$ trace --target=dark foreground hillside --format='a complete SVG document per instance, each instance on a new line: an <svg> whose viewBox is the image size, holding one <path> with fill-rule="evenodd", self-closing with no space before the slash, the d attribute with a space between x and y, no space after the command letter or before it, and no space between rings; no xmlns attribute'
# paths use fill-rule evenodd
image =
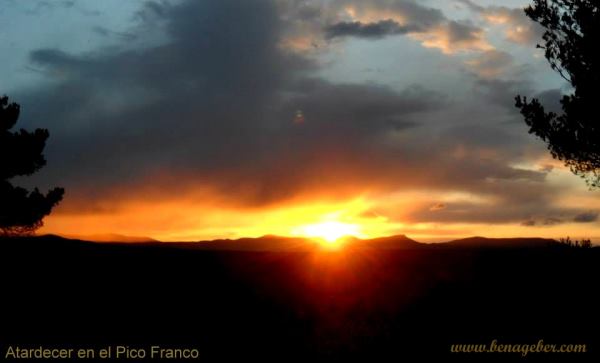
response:
<svg viewBox="0 0 600 363"><path fill-rule="evenodd" d="M600 353L600 299L597 295L600 270L598 249L573 249L552 247L493 249L470 247L383 249L344 249L337 251L310 250L293 252L215 251L158 245L105 245L47 237L34 239L0 240L0 273L2 277L0 312L0 344L3 360L8 346L51 346L98 347L112 345L147 348L151 345L198 348L201 355L199 361L345 361L384 362L467 361L520 361L560 362L594 361ZM450 353L451 344L490 344L496 338L500 344L537 344L541 338L548 344L586 344L587 353L530 353L524 358L518 353Z"/></svg>

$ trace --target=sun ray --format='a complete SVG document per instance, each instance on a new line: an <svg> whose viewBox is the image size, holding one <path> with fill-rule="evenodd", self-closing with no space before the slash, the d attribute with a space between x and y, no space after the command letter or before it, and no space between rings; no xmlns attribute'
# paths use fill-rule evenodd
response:
<svg viewBox="0 0 600 363"><path fill-rule="evenodd" d="M353 224L336 221L327 221L325 222L301 226L292 231L293 234L310 238L319 238L330 244L334 243L344 236L360 236L360 226Z"/></svg>

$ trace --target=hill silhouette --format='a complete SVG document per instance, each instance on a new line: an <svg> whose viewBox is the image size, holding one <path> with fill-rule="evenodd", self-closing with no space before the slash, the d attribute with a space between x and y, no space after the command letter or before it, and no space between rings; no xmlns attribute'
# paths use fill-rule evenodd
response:
<svg viewBox="0 0 600 363"><path fill-rule="evenodd" d="M189 242L164 242L170 245L185 248L206 250L243 251L285 251L289 252L310 251L320 249L324 246L318 239L297 237L288 237L272 235L267 235L257 238L221 239L207 241ZM403 235L394 236L370 239L361 239L354 237L345 237L341 238L339 244L345 248L373 248L392 249L421 248L427 246Z"/></svg>
<svg viewBox="0 0 600 363"><path fill-rule="evenodd" d="M557 240L542 238L487 238L478 236L466 238L447 242L447 245L454 247L498 248L533 248L554 246L558 244Z"/></svg>
<svg viewBox="0 0 600 363"><path fill-rule="evenodd" d="M190 243L93 243L48 235L35 238L0 238L0 273L3 277L3 301L0 310L0 344L58 344L103 346L107 344L197 346L206 362L245 360L300 362L337 361L451 361L464 362L559 361L570 362L593 361L598 358L597 333L600 299L594 289L600 278L598 267L600 248L559 248L525 240L487 240L479 237L445 244L423 244L402 236L366 240L348 239L346 247L334 252L317 249L257 250L280 242L289 247L308 244L307 240L266 236L261 238ZM525 359L518 354L451 354L450 344L488 344L495 339L506 344L536 344L540 339L553 344L587 344L587 354L531 354ZM481 243L510 248L479 248ZM517 242L527 247L514 247Z"/></svg>
<svg viewBox="0 0 600 363"><path fill-rule="evenodd" d="M90 241L93 242L123 242L127 243L146 242L158 242L158 240L149 237L141 236L131 236L119 234L111 233L107 233L103 234L77 235L63 235L62 238Z"/></svg>
<svg viewBox="0 0 600 363"><path fill-rule="evenodd" d="M289 252L312 251L323 248L323 244L316 238L288 237L273 235L267 235L255 238L221 239L191 242L162 242L146 237L134 237L118 235L100 235L88 240L95 242L132 242L157 246L170 245L168 246L190 249L228 251L256 251ZM363 239L350 236L341 238L338 243L345 249L374 249L393 250L439 248L533 248L553 246L558 245L557 240L541 238L487 238L478 236L444 242L432 243L422 243L403 235L395 235L391 236L368 239ZM86 236L70 238L66 236L60 238L84 240Z"/></svg>

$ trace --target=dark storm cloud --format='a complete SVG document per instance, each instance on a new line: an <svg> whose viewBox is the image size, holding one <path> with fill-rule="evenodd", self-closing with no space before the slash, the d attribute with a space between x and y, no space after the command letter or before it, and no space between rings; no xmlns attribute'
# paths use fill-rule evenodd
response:
<svg viewBox="0 0 600 363"><path fill-rule="evenodd" d="M462 223L466 221L473 223L509 223L529 227L548 227L563 224L572 221L578 223L592 223L598 219L598 213L583 212L570 208L564 208L548 206L551 195L534 198L518 203L518 198L505 198L502 194L488 195L500 198L493 203L486 203L462 201L444 204L445 208L434 208L425 201L410 213L396 217L393 210L378 209L379 214L392 219L398 218L397 221L421 223L425 222L434 223ZM526 192L525 188L516 187L510 190Z"/></svg>
<svg viewBox="0 0 600 363"><path fill-rule="evenodd" d="M573 221L579 223L589 223L594 222L598 220L598 213L596 212L586 212L576 215L573 220Z"/></svg>
<svg viewBox="0 0 600 363"><path fill-rule="evenodd" d="M128 50L106 49L84 55L72 55L57 49L41 49L31 53L31 60L52 82L38 90L12 97L22 104L23 127L48 127L51 134L47 149L48 167L42 170L36 183L65 186L68 193L62 211L81 209L78 200L84 200L92 210L111 198L167 198L194 188L208 187L233 206L262 206L320 192L327 197L355 196L361 190L395 191L399 190L466 191L501 201L499 218L472 208L469 213L458 212L455 205L432 212L428 209L439 201L430 201L416 220L453 218L466 222L473 220L520 221L547 207L557 190L544 184L546 173L512 167L522 148L520 139L476 118L468 126L463 119L443 117L443 125L426 128L422 115L443 111L448 105L447 96L415 85L399 90L375 84L335 84L313 76L318 65L300 55L278 46L289 26L271 1L185 1L180 4L151 3L138 16L147 25L164 24L168 38L149 47ZM486 96L501 103L513 101L515 85L485 81ZM434 24L440 19L437 11L424 10L410 2L398 2L411 11L422 11L422 24ZM453 37L468 37L469 31L458 26Z"/></svg>
<svg viewBox="0 0 600 363"><path fill-rule="evenodd" d="M82 70L85 68L87 61L82 58L72 56L58 49L39 49L30 53L30 60L39 65L50 65L50 71L77 71Z"/></svg>
<svg viewBox="0 0 600 363"><path fill-rule="evenodd" d="M524 226L551 226L559 224L566 223L570 221L577 223L592 223L598 220L599 213L595 212L579 212L570 210L572 211L562 211L561 214L562 216L569 215L572 217L565 217L561 218L555 217L547 217L536 220L532 219L527 220L521 223Z"/></svg>
<svg viewBox="0 0 600 363"><path fill-rule="evenodd" d="M325 37L328 39L339 37L353 36L355 37L379 39L389 35L405 34L409 32L413 32L418 30L418 28L414 26L403 26L396 22L388 19L372 23L350 22L340 22L326 27L325 32Z"/></svg>
<svg viewBox="0 0 600 363"><path fill-rule="evenodd" d="M502 166L504 163L492 162L492 166L486 168L482 165L467 164L462 166L455 164L454 167L460 168L460 174L467 173L469 174L456 177L446 176L455 182L464 183L468 186L446 186L450 189L459 188L471 195L484 200L472 200L467 199L444 203L445 208L431 208L434 199L424 201L411 212L397 217L400 221L446 223L460 223L464 222L483 223L520 223L524 220L532 220L531 216L537 215L541 212L548 215L560 215L570 211L566 211L548 206L553 196L558 190L546 187L543 183L543 176L529 171L521 171ZM381 213L387 217L394 219L394 211ZM540 193L531 193L532 188L537 188Z"/></svg>
<svg viewBox="0 0 600 363"><path fill-rule="evenodd" d="M238 147L251 147L243 139L254 131L258 132L265 124L261 115L290 71L303 69L307 63L280 53L276 47L278 24L273 8L265 2L255 1L242 2L222 1L218 2L187 2L167 10L168 29L171 39L167 44L134 51L112 52L86 57L71 56L55 49L39 50L32 53L31 59L58 80L59 86L28 96L31 120L50 117L51 128L57 140L57 160L82 159L65 169L85 173L86 160L109 164L97 171L110 173L115 161L128 164L131 171L151 165L166 163L171 159L189 161L192 155L198 160L210 163L216 153Z"/></svg>
<svg viewBox="0 0 600 363"><path fill-rule="evenodd" d="M466 221L473 223L518 223L523 220L523 217L527 217L528 211L521 206L510 206L509 204L501 203L495 206L480 205L476 203L471 203L461 202L449 204L445 209L433 211L429 209L424 208L411 214L409 217L411 221L443 223L460 223Z"/></svg>
<svg viewBox="0 0 600 363"><path fill-rule="evenodd" d="M328 82L316 79L306 79L293 85L294 90L298 92L295 96L290 97L285 104L283 109L286 114L291 114L292 107L302 110L306 119L306 128L312 128L319 133L329 129L331 133L346 137L351 133L356 133L350 140L357 141L370 135L378 134L382 132L405 129L417 126L414 121L409 121L406 116L411 114L438 109L444 102L444 97L438 93L416 85L409 86L399 93L387 87L374 84L369 85L347 84L332 84Z"/></svg>
<svg viewBox="0 0 600 363"><path fill-rule="evenodd" d="M352 158L364 159L367 152L376 146L376 137L390 131L404 130L416 126L404 116L438 107L441 97L435 93L415 86L398 93L388 88L374 85L335 85L321 80L304 78L299 75L315 66L304 58L283 51L277 45L282 28L274 6L265 1L246 1L188 2L175 6L163 5L157 14L164 18L170 39L165 44L144 49L116 52L112 50L85 56L74 56L53 48L33 51L30 59L59 84L48 89L20 97L24 106L24 121L32 125L38 122L49 128L52 135L48 148L48 158L55 166L46 172L44 181L66 185L70 191L96 189L94 193L132 183L141 183L154 174L187 175L182 184L210 185L225 190L252 190L252 203L261 203L291 195L315 178L310 174L325 170L326 160L333 158L344 163L340 168L352 169ZM299 127L292 122L296 110L304 111L307 123Z"/></svg>

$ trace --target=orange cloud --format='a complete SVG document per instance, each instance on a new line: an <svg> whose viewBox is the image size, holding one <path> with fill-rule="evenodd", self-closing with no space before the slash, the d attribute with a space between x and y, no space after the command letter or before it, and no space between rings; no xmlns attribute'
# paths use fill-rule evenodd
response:
<svg viewBox="0 0 600 363"><path fill-rule="evenodd" d="M492 45L487 41L483 30L467 24L445 19L441 14L427 8L422 8L404 3L404 6L384 6L378 3L374 4L368 2L350 5L345 7L342 14L352 21L358 21L365 24L374 23L386 20L392 20L400 26L411 27L415 30L409 32L409 36L421 42L424 47L440 49L445 54L452 54L464 51L484 51L493 49ZM417 19L420 15L424 19Z"/></svg>
<svg viewBox="0 0 600 363"><path fill-rule="evenodd" d="M595 225L571 222L549 225L527 225L514 222L496 223L435 222L401 221L384 216L391 212L376 206L377 204L395 207L400 214L408 214L417 209L423 209L431 213L448 213L446 203L439 203L430 208L419 202L417 194L394 199L397 205L383 199L371 199L362 197L334 203L328 202L302 202L270 208L264 208L251 211L206 205L184 201L144 202L133 202L122 205L119 210L111 213L63 214L59 212L48 217L40 233L86 236L104 235L116 232L122 235L151 237L162 241L192 241L228 238L257 237L269 234L288 236L303 236L304 232L311 233L310 226L333 224L352 226L352 233L363 239L404 233L420 241L441 241L475 235L483 235L489 237L505 237L510 236L559 238L567 235L591 238L600 237L600 229ZM445 199L453 200L457 198L449 196ZM422 198L428 194L422 193Z"/></svg>
<svg viewBox="0 0 600 363"><path fill-rule="evenodd" d="M283 38L280 42L279 46L285 49L296 52L305 52L319 48L319 41L316 35L312 34L305 35L297 35Z"/></svg>
<svg viewBox="0 0 600 363"><path fill-rule="evenodd" d="M381 20L392 20L400 24L407 24L407 16L401 12L397 10L388 9L384 8L380 9L358 4L346 6L341 13L342 17L346 16L352 21L358 21L367 23L380 21Z"/></svg>
<svg viewBox="0 0 600 363"><path fill-rule="evenodd" d="M361 198L338 202L299 202L291 204L251 210L230 208L184 200L154 201L133 201L121 205L118 211L108 213L64 214L59 211L47 219L41 233L54 233L66 235L90 235L111 233L117 231L123 235L145 236L165 241L178 241L226 238L257 237L268 234L272 234L288 236L295 235L306 226L322 223L342 223L358 226L356 230L360 235L372 237L389 234L391 226L385 217L366 217L362 214L370 207L369 202Z"/></svg>
<svg viewBox="0 0 600 363"><path fill-rule="evenodd" d="M481 9L481 12L483 19L492 25L499 25L504 27L504 32L507 40L519 44L529 45L536 42L540 41L543 31L541 27L528 18L526 16L522 8L493 7Z"/></svg>
<svg viewBox="0 0 600 363"><path fill-rule="evenodd" d="M483 78L495 78L502 75L512 64L513 60L512 56L508 53L502 51L492 50L488 50L476 57L465 62L477 75Z"/></svg>
<svg viewBox="0 0 600 363"><path fill-rule="evenodd" d="M485 34L483 30L454 22L450 22L439 26L424 32L414 33L410 34L411 37L420 41L423 46L427 48L433 48L441 50L445 54L454 54L459 52L472 51L487 51L495 49L485 38Z"/></svg>

